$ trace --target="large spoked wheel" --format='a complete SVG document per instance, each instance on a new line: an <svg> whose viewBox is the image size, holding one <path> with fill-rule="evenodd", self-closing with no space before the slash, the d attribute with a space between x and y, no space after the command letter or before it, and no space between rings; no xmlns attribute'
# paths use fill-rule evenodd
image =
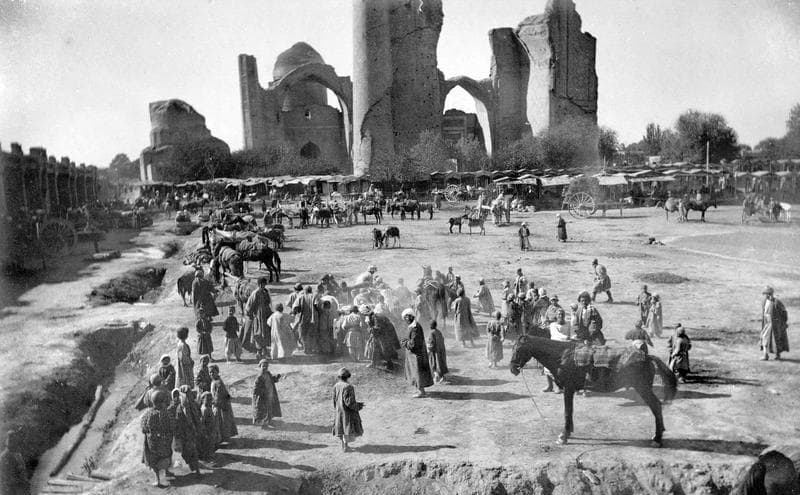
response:
<svg viewBox="0 0 800 495"><path fill-rule="evenodd" d="M460 190L459 186L455 185L456 184L451 184L446 187L444 191L444 196L447 201L451 203L458 201L459 197Z"/></svg>
<svg viewBox="0 0 800 495"><path fill-rule="evenodd" d="M568 203L569 213L576 218L586 218L592 215L596 212L596 204L593 197L589 194L585 192L580 192L575 194L574 194L569 198Z"/></svg>
<svg viewBox="0 0 800 495"><path fill-rule="evenodd" d="M72 224L66 220L58 219L49 219L44 222L39 231L39 242L42 253L49 258L67 255L73 251L77 242L77 234Z"/></svg>

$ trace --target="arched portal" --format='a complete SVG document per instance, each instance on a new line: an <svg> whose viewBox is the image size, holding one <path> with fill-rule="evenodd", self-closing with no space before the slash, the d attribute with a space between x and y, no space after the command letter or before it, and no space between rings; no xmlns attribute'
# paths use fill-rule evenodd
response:
<svg viewBox="0 0 800 495"><path fill-rule="evenodd" d="M276 93L278 103L283 102L289 89L292 85L307 81L316 82L333 92L339 101L343 114L344 132L348 153L351 157L352 151L352 84L348 77L339 77L332 66L318 63L307 63L290 71L269 89Z"/></svg>
<svg viewBox="0 0 800 495"><path fill-rule="evenodd" d="M310 159L314 159L319 158L320 154L320 148L315 143L308 141L300 150L300 156L304 158Z"/></svg>
<svg viewBox="0 0 800 495"><path fill-rule="evenodd" d="M491 82L489 80L480 82L466 76L458 76L444 81L441 99L443 105L448 93L456 87L462 88L474 99L478 121L482 128L484 133L487 154L491 156L493 148L495 131L494 125L495 117L495 108L491 93L490 87Z"/></svg>

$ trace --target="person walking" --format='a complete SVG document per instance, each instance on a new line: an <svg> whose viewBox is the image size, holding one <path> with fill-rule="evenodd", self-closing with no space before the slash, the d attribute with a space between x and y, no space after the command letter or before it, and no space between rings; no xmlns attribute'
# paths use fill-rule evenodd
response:
<svg viewBox="0 0 800 495"><path fill-rule="evenodd" d="M680 323L677 324L673 335L668 339L669 357L669 368L678 375L680 383L685 383L690 370L689 350L691 350L691 341L686 334L685 330Z"/></svg>
<svg viewBox="0 0 800 495"><path fill-rule="evenodd" d="M408 325L408 337L402 340L401 344L406 351L405 366L405 373L407 381L419 391L412 396L415 398L425 397L425 388L433 385L433 379L431 374L425 341L424 331L419 323L415 319L412 309L405 309L402 314L402 318Z"/></svg>
<svg viewBox="0 0 800 495"><path fill-rule="evenodd" d="M253 425L257 425L270 426L272 418L281 417L281 408L275 384L283 378L281 374L272 375L269 371L269 363L266 359L262 359L259 363L260 373L257 377L254 384L252 399Z"/></svg>
<svg viewBox="0 0 800 495"><path fill-rule="evenodd" d="M430 333L426 341L430 367L433 373L434 382L439 383L446 382L445 376L449 371L447 366L446 351L444 337L441 331L437 327L437 323L435 320L430 322Z"/></svg>
<svg viewBox="0 0 800 495"><path fill-rule="evenodd" d="M527 222L522 222L518 232L519 241L521 250L525 251L530 249L530 241L529 243L530 232L527 226Z"/></svg>
<svg viewBox="0 0 800 495"><path fill-rule="evenodd" d="M503 359L503 342L505 338L505 334L501 320L502 316L499 311L495 311L492 315L492 319L487 324L486 330L488 338L486 346L486 357L490 364L489 368L497 368L497 363Z"/></svg>
<svg viewBox="0 0 800 495"><path fill-rule="evenodd" d="M363 402L357 402L354 387L347 382L351 376L350 371L346 368L341 368L337 374L338 380L333 389L334 417L334 424L332 430L332 435L340 439L343 452L350 452L349 443L363 435L363 428L360 413L364 406Z"/></svg>
<svg viewBox="0 0 800 495"><path fill-rule="evenodd" d="M763 291L764 299L762 303L762 328L760 336L760 348L763 353L761 360L765 361L769 359L769 354L774 352L776 361L781 359L780 352L789 352L789 345L787 332L788 320L788 314L784 305L780 300L774 297L774 289L768 285Z"/></svg>
<svg viewBox="0 0 800 495"><path fill-rule="evenodd" d="M592 265L594 270L594 282L593 291L590 300L595 301L597 294L604 291L607 295L609 303L613 303L613 298L611 294L611 284L610 277L608 276L606 267L599 264L597 259L593 259Z"/></svg>
<svg viewBox="0 0 800 495"><path fill-rule="evenodd" d="M557 221L557 238L559 242L567 242L567 237L566 222L562 217L560 213L556 215Z"/></svg>
<svg viewBox="0 0 800 495"><path fill-rule="evenodd" d="M314 297L311 286L306 286L302 295L296 299L292 310L294 314L299 315L299 319L298 323L300 339L305 354L312 354L318 352L317 324L317 317Z"/></svg>

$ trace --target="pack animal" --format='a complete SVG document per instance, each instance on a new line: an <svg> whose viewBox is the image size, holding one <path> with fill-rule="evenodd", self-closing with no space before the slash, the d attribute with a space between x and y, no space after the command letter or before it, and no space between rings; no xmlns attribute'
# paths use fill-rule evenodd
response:
<svg viewBox="0 0 800 495"><path fill-rule="evenodd" d="M591 363L578 358L589 348L594 358L594 352L604 347L583 347L579 350L576 342L562 342L540 337L521 336L513 347L510 363L510 372L514 375L519 375L523 367L532 357L550 371L558 385L563 388L565 424L558 440L558 444L566 444L573 431L573 401L575 392L586 387L587 372L602 371L603 380L598 381L599 388L608 393L624 387L633 388L649 407L655 418L655 434L652 438L653 445L660 448L664 429L661 403L653 392L653 378L658 373L664 385L665 400L671 400L677 392L677 381L674 374L659 358L631 349L626 349L630 354L623 362L623 353L609 360L608 367L601 370L596 366L597 358Z"/></svg>
<svg viewBox="0 0 800 495"><path fill-rule="evenodd" d="M388 243L389 239L393 239L393 248L398 244L401 248L400 241L400 235L399 228L395 226L392 226L387 228L384 234L384 244L388 249Z"/></svg>
<svg viewBox="0 0 800 495"><path fill-rule="evenodd" d="M384 244L384 236L382 231L378 228L374 228L372 232L373 236L373 249L380 249Z"/></svg>

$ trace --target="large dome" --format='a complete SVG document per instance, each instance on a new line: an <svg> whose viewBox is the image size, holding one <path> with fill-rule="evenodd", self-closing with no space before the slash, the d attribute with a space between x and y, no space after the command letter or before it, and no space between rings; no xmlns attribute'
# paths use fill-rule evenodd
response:
<svg viewBox="0 0 800 495"><path fill-rule="evenodd" d="M277 57L273 70L273 80L279 80L292 70L302 65L310 63L317 63L324 64L324 60L316 50L308 44L304 42L298 42L287 50L283 52Z"/></svg>

